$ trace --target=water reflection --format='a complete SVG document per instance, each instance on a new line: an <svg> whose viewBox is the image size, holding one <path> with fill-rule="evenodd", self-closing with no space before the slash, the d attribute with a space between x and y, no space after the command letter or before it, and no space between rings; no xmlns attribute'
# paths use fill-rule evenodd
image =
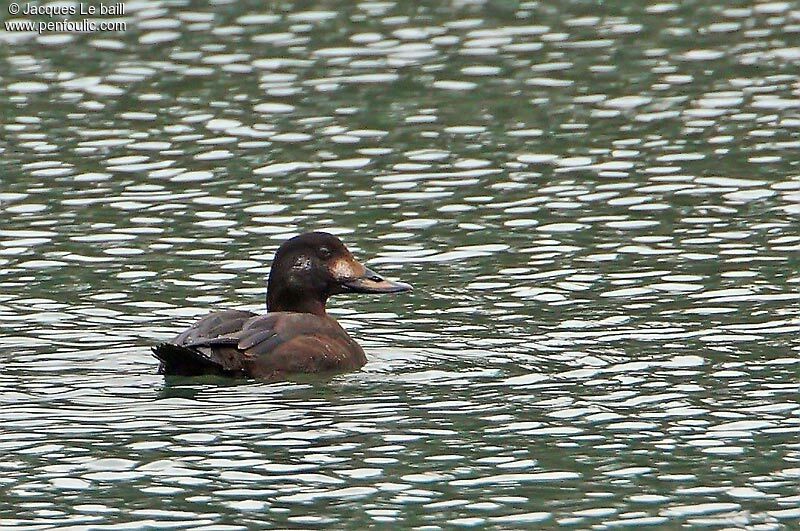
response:
<svg viewBox="0 0 800 531"><path fill-rule="evenodd" d="M364 2L347 7L290 3L276 13L255 2L192 6L145 1L126 3L128 33L95 35L0 34L7 73L0 89L3 112L0 250L1 468L0 528L104 528L112 525L228 528L399 525L610 528L628 525L790 528L798 519L797 307L800 189L795 160L798 96L797 9L790 3L680 5L668 3L596 5L487 2L423 3ZM273 384L161 378L146 347L167 338L213 306L262 310L271 253L290 235L310 229L328 229L391 276L397 270L418 289L403 300L335 299L332 312L366 349L371 363L359 374Z"/></svg>

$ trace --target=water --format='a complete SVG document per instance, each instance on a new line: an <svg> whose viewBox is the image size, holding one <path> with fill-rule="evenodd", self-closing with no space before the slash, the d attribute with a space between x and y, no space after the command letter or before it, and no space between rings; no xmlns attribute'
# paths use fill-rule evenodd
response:
<svg viewBox="0 0 800 531"><path fill-rule="evenodd" d="M261 2L140 2L126 2L127 32L83 35L0 34L1 175L0 202L0 527L11 529L162 527L202 529L376 527L608 528L630 526L776 529L797 527L800 517L800 404L797 399L800 176L797 159L800 94L800 12L793 3L375 2L341 5L286 2L272 12ZM373 268L416 286L411 296L335 298L330 310L368 351L369 363L360 373L278 384L162 378L148 350L212 308L262 309L271 254L289 235L317 228L334 232Z"/></svg>

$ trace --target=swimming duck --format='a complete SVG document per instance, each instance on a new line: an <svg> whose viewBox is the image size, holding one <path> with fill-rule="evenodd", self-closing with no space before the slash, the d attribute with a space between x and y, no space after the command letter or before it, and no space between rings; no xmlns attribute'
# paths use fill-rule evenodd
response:
<svg viewBox="0 0 800 531"><path fill-rule="evenodd" d="M364 351L324 309L329 296L346 293L395 293L412 290L410 284L390 281L360 264L337 237L323 232L309 232L292 238L283 243L276 252L269 274L267 296L267 313L262 315L243 310L227 310L212 312L170 341L153 347L153 355L160 361L159 374L191 376L210 374L276 380L293 373L312 373L357 370L367 362Z"/></svg>

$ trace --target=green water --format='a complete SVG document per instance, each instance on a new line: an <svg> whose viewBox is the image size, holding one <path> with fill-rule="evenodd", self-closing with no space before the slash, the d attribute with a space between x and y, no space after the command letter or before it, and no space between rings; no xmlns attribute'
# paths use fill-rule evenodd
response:
<svg viewBox="0 0 800 531"><path fill-rule="evenodd" d="M453 527L606 529L615 527L793 529L800 519L800 404L798 398L800 148L800 11L791 2L280 2L164 2L126 1L126 31L82 34L0 33L0 528L51 529L191 528L195 529ZM212 308L263 310L271 254L284 239L309 229L335 232L370 267L415 285L409 296L335 298L329 309L365 349L370 362L360 373L276 384L158 377L149 346L169 338Z"/></svg>

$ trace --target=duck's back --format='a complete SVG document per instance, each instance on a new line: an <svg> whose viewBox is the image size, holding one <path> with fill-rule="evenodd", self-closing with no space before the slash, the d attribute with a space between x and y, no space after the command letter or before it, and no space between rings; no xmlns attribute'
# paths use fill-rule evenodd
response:
<svg viewBox="0 0 800 531"><path fill-rule="evenodd" d="M278 379L288 374L351 370L358 369L366 363L364 352L333 318L306 313L274 312L261 315L239 310L228 310L212 313L200 320L169 343L160 344L152 350L161 363L159 372L163 374L193 375L212 374L270 379Z"/></svg>

